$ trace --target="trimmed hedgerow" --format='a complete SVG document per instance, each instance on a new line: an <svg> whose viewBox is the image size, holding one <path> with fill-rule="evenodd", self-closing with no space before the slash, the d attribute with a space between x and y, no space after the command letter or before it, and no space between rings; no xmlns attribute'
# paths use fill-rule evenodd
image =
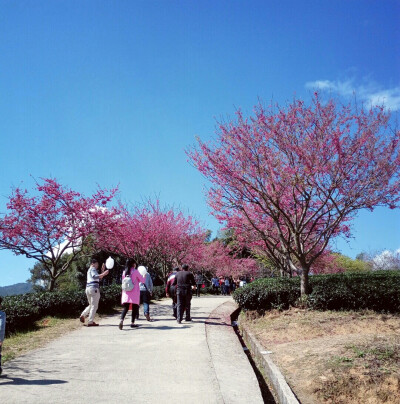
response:
<svg viewBox="0 0 400 404"><path fill-rule="evenodd" d="M2 310L6 312L7 319L6 322L6 331L8 335L16 331L27 329L33 326L36 321L45 316L79 316L84 307L88 305L86 294L84 290L80 291L60 291L31 293L20 295L3 297ZM98 311L103 313L108 312L120 303L121 293L121 286L117 284L101 288L101 297Z"/></svg>
<svg viewBox="0 0 400 404"><path fill-rule="evenodd" d="M377 271L366 273L348 273L310 276L310 293L305 300L301 300L302 304L306 304L309 308L317 310L353 310L368 309L376 311L400 312L400 271ZM261 313L274 308L287 309L291 306L296 306L300 297L300 278L269 278L261 279L235 291L233 297L243 310L256 310Z"/></svg>
<svg viewBox="0 0 400 404"><path fill-rule="evenodd" d="M236 289L232 296L243 310L256 310L261 312L277 308L282 309L288 309L290 305L294 305L296 301L300 296L300 278L263 278L246 285L245 287Z"/></svg>
<svg viewBox="0 0 400 404"><path fill-rule="evenodd" d="M153 287L152 300L158 300L166 296L165 292L165 288L162 284L161 286L157 286Z"/></svg>

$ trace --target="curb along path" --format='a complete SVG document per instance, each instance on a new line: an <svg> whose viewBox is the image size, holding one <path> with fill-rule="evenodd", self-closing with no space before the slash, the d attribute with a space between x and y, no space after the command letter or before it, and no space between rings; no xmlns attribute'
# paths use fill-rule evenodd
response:
<svg viewBox="0 0 400 404"><path fill-rule="evenodd" d="M141 312L140 327L135 329L129 327L130 320L129 313L122 331L118 329L119 318L114 316L101 319L99 327L85 327L67 334L50 343L45 347L31 352L5 364L4 369L5 377L0 378L0 403L115 403L125 399L137 403L225 403L262 402L257 382L253 385L255 376L231 326L221 326L221 314L214 310L223 303L232 302L231 297L194 297L192 301L193 322L178 324L172 316L169 299L151 305L150 310L156 321L150 323L144 320Z"/></svg>
<svg viewBox="0 0 400 404"><path fill-rule="evenodd" d="M278 367L270 357L269 353L263 349L261 345L253 334L244 326L242 326L242 330L243 338L249 348L252 355L260 367L262 367L274 389L279 399L279 403L284 404L300 404Z"/></svg>
<svg viewBox="0 0 400 404"><path fill-rule="evenodd" d="M263 401L257 378L239 341L231 324L230 314L234 312L238 306L231 300L219 306L211 313L209 318L206 322L206 330L207 340L212 360L222 395L225 403L263 403Z"/></svg>

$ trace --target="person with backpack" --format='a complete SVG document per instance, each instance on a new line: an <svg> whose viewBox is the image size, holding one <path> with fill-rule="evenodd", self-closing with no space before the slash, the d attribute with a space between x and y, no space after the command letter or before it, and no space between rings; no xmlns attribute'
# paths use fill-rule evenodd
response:
<svg viewBox="0 0 400 404"><path fill-rule="evenodd" d="M109 273L109 269L105 270L105 264L102 265L101 274L98 273L99 264L96 258L91 258L91 264L87 272L86 294L89 304L84 310L79 318L82 323L84 323L86 317L89 317L88 327L97 326L100 324L94 322L95 315L97 311L99 303L100 298L100 294L99 281Z"/></svg>
<svg viewBox="0 0 400 404"><path fill-rule="evenodd" d="M140 289L139 284L140 282L144 283L145 279L136 268L136 262L134 259L128 258L126 262L125 269L122 275L122 286L121 302L123 309L120 319L119 328L121 331L123 327L123 322L126 315L129 309L130 305L132 305L131 322L131 328L138 327L138 325L134 323L139 310L140 298Z"/></svg>

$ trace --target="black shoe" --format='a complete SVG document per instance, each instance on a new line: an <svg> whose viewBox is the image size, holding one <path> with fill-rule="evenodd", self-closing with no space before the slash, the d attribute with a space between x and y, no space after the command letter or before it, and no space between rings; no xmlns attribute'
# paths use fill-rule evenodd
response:
<svg viewBox="0 0 400 404"><path fill-rule="evenodd" d="M140 326L138 325L133 323L129 326L132 328L136 328Z"/></svg>
<svg viewBox="0 0 400 404"><path fill-rule="evenodd" d="M177 322L179 324L181 324L181 320L178 319Z"/></svg>
<svg viewBox="0 0 400 404"><path fill-rule="evenodd" d="M190 318L186 319L185 318L185 322L190 322L193 320Z"/></svg>
<svg viewBox="0 0 400 404"><path fill-rule="evenodd" d="M121 320L119 324L119 329L122 330L123 328L123 321Z"/></svg>

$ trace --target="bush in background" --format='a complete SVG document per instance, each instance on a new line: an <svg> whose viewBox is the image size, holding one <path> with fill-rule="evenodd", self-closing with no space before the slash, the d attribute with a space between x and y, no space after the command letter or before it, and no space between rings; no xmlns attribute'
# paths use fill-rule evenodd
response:
<svg viewBox="0 0 400 404"><path fill-rule="evenodd" d="M36 321L45 316L78 316L88 304L85 290L79 291L62 291L30 293L26 294L6 297L3 299L2 308L6 313L7 317L6 324L6 329L7 335L16 331L27 329L33 327ZM101 288L101 297L98 312L103 313L111 312L116 305L120 304L121 290L121 286L117 284Z"/></svg>
<svg viewBox="0 0 400 404"><path fill-rule="evenodd" d="M152 300L158 300L166 296L165 290L165 286L163 285L159 286L155 286L153 287Z"/></svg>
<svg viewBox="0 0 400 404"><path fill-rule="evenodd" d="M311 293L300 303L311 309L320 310L355 310L368 309L380 312L391 312L396 313L400 312L400 271L378 271L363 273L348 273L310 276ZM287 309L291 306L295 306L299 303L300 293L300 278L267 278L261 279L235 291L233 297L243 310L256 310L260 313L273 309Z"/></svg>

